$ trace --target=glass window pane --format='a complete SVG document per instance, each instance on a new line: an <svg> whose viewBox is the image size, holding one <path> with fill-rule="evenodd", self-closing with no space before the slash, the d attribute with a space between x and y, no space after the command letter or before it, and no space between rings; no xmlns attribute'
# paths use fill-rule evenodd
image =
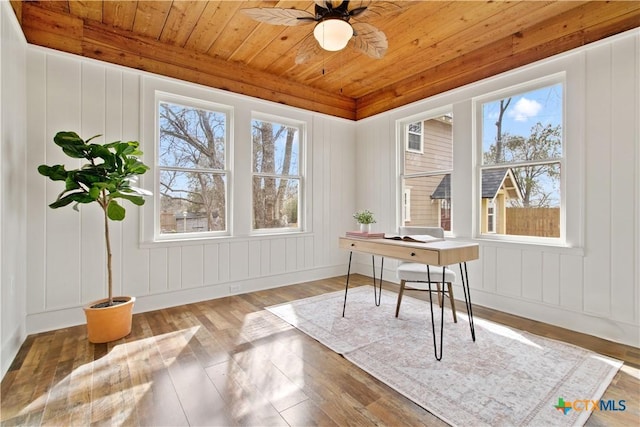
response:
<svg viewBox="0 0 640 427"><path fill-rule="evenodd" d="M286 175L299 175L299 128L266 121L252 120L252 127L253 157L253 172L258 173Z"/></svg>
<svg viewBox="0 0 640 427"><path fill-rule="evenodd" d="M202 109L161 102L159 106L160 143L158 162L162 166L201 169L205 168L225 170L226 118L226 114Z"/></svg>
<svg viewBox="0 0 640 427"><path fill-rule="evenodd" d="M451 205L450 182L450 174L416 177L403 179L403 196L411 198L404 201L404 206L410 210L404 214L403 226L424 226L441 227L447 230L451 230Z"/></svg>
<svg viewBox="0 0 640 427"><path fill-rule="evenodd" d="M563 88L561 83L502 99L482 104L482 134L483 164L495 164L513 162L558 159L562 157L562 138Z"/></svg>
<svg viewBox="0 0 640 427"><path fill-rule="evenodd" d="M254 229L287 228L299 228L298 221L299 193L299 179L287 179L271 177L263 177L255 176L253 179L253 223Z"/></svg>
<svg viewBox="0 0 640 427"><path fill-rule="evenodd" d="M188 233L226 230L226 175L210 173L174 171L162 170L160 174L160 184L161 234L174 233Z"/></svg>
<svg viewBox="0 0 640 427"><path fill-rule="evenodd" d="M519 167L482 170L482 179L481 227L483 233L492 232L509 235L521 235L543 237L560 237L560 162L550 164L525 166ZM493 210L491 204L493 200Z"/></svg>
<svg viewBox="0 0 640 427"><path fill-rule="evenodd" d="M420 151L422 150L421 141L421 135L419 134L409 133L408 136L408 149L411 150L416 151Z"/></svg>

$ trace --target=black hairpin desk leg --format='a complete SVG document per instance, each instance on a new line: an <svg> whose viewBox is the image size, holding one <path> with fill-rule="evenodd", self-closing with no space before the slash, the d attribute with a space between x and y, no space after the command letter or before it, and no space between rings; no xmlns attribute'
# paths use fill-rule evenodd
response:
<svg viewBox="0 0 640 427"><path fill-rule="evenodd" d="M440 334L440 352L438 355L437 336L436 338L435 321L433 308L432 293L431 283L430 276L430 269L428 264L427 267L427 281L429 289L430 306L431 316L432 331L434 348L434 352L436 360L440 361L442 359L443 347L443 336L444 314L444 303L442 304L441 309ZM443 265L442 277L444 280L445 274L445 268Z"/></svg>
<svg viewBox="0 0 640 427"><path fill-rule="evenodd" d="M344 300L342 317L344 317L345 313L347 297L348 288L349 286L350 270L353 252L351 251L350 250L348 269L346 281L345 294Z"/></svg>
<svg viewBox="0 0 640 427"><path fill-rule="evenodd" d="M376 306L380 306L381 302L382 288L382 279L383 273L384 257L381 258L381 271L380 275L378 288L376 288L376 283L375 262L375 258L372 254L373 277L374 295L374 302Z"/></svg>
<svg viewBox="0 0 640 427"><path fill-rule="evenodd" d="M469 323L472 339L475 343L476 338L475 333L474 321L473 317L471 300L467 268L467 264L465 262L459 264L461 274L462 284L463 289L464 293L466 307L469 320ZM464 263L464 274L463 271L463 265Z"/></svg>
<svg viewBox="0 0 640 427"><path fill-rule="evenodd" d="M382 290L382 281L384 261L384 257L382 257L381 262L381 271L379 281L380 282L376 283L375 260L375 256L372 255L373 276L374 298L374 302L376 306L380 306L381 302ZM346 281L342 318L345 314L347 297L349 285L350 271L353 251L350 251L348 269Z"/></svg>

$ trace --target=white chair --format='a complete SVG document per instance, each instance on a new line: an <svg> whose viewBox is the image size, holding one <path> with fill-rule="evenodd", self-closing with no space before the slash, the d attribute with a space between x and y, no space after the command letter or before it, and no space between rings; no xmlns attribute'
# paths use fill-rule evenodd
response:
<svg viewBox="0 0 640 427"><path fill-rule="evenodd" d="M419 263L401 262L398 266L397 271L397 275L400 280L400 289L398 295L396 311L395 317L398 317L403 295L405 290L429 291L427 275L427 265ZM431 283L435 283L438 296L439 307L442 307L444 294L447 294L449 298L453 316L453 320L457 323L457 319L452 284L456 279L456 275L454 271L445 267L443 276L443 266L429 266L429 274ZM437 227L400 227L400 235L429 235L440 238L444 238L444 229ZM406 283L411 283L410 287L406 287Z"/></svg>

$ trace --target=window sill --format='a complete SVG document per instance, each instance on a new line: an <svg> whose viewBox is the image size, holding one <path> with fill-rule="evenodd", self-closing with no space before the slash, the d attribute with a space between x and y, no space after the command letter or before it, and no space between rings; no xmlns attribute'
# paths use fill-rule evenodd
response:
<svg viewBox="0 0 640 427"><path fill-rule="evenodd" d="M179 247L199 245L217 244L224 243L250 241L257 241L277 239L292 237L310 236L314 233L307 231L295 231L295 232L263 234L255 234L239 236L223 235L202 237L180 238L163 240L147 241L142 241L139 246L142 249L149 249L167 247Z"/></svg>
<svg viewBox="0 0 640 427"><path fill-rule="evenodd" d="M559 253L569 255L584 256L584 247L573 247L562 243L546 242L538 240L533 241L513 240L507 240L483 236L470 239L459 239L462 240L468 240L478 243L482 246L488 246L500 248L504 248L522 250L535 250L547 252Z"/></svg>

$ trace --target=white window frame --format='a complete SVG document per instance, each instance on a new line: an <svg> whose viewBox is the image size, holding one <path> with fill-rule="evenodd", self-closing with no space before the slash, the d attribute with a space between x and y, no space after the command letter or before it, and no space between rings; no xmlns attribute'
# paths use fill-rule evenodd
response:
<svg viewBox="0 0 640 427"><path fill-rule="evenodd" d="M475 189L476 197L476 222L474 237L479 238L485 238L510 242L529 243L553 246L566 246L566 203L567 195L566 190L567 168L567 83L565 73L558 73L525 82L473 98L473 107L476 127L475 132L475 166L476 172L475 177L477 185ZM482 105L487 103L554 85L561 84L563 97L562 116L562 154L560 158L548 160L541 163L551 163L560 165L560 237L544 237L500 234L487 232L482 233L482 170L494 168L527 166L531 164L539 164L541 161L525 162L519 162L484 165L482 161L483 153L482 141L483 137L483 113Z"/></svg>
<svg viewBox="0 0 640 427"><path fill-rule="evenodd" d="M253 151L251 151L251 160L249 163L251 178L251 191L249 194L249 205L251 209L251 216L250 235L261 235L291 233L299 233L304 231L306 222L305 197L306 158L307 122L294 119L253 111L249 125L251 127L254 120L264 121L297 128L299 136L298 171L298 175L272 175L254 172L253 167ZM298 188L297 227L263 228L257 229L253 228L254 220L253 200L252 196L253 186L253 178L257 176L274 176L278 177L298 179Z"/></svg>

